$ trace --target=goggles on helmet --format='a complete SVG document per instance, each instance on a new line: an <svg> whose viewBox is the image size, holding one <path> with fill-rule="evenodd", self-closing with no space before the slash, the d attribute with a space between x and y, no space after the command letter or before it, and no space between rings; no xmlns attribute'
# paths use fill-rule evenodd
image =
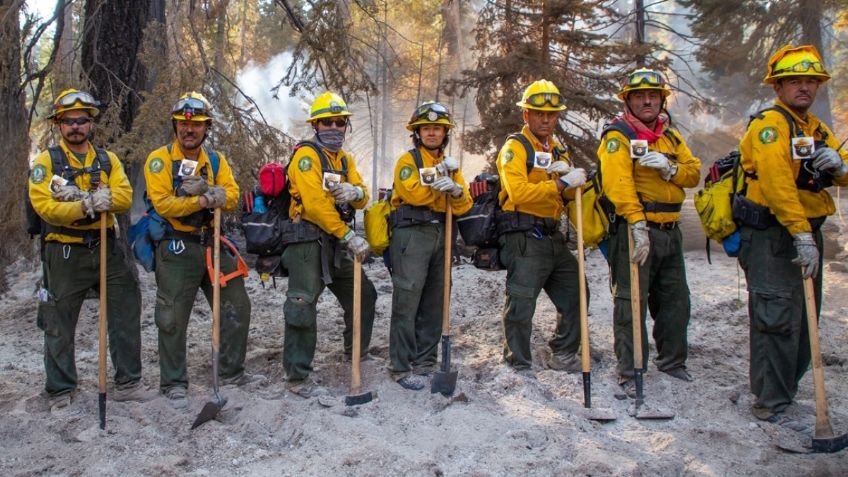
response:
<svg viewBox="0 0 848 477"><path fill-rule="evenodd" d="M187 120L191 120L192 116L197 115L208 115L208 107L201 99L190 97L182 98L176 102L172 108L172 115L183 115Z"/></svg>
<svg viewBox="0 0 848 477"><path fill-rule="evenodd" d="M525 103L534 106L541 107L547 104L553 107L559 107L563 103L562 96L557 93L539 93L528 96Z"/></svg>
<svg viewBox="0 0 848 477"><path fill-rule="evenodd" d="M775 75L779 74L792 72L799 73L804 73L812 70L818 73L825 73L825 68L821 62L815 61L803 60L789 67L776 70L772 73Z"/></svg>
<svg viewBox="0 0 848 477"><path fill-rule="evenodd" d="M665 80L662 75L655 71L637 71L630 75L628 79L628 86L638 86L646 83L649 86L661 87L665 85Z"/></svg>
<svg viewBox="0 0 848 477"><path fill-rule="evenodd" d="M100 105L88 92L77 91L65 95L59 98L54 105L56 107L70 107L77 103L88 106L94 107Z"/></svg>
<svg viewBox="0 0 848 477"><path fill-rule="evenodd" d="M446 107L439 103L430 103L419 106L414 112L410 122L421 120L436 121L439 119L445 119L450 121L450 113Z"/></svg>

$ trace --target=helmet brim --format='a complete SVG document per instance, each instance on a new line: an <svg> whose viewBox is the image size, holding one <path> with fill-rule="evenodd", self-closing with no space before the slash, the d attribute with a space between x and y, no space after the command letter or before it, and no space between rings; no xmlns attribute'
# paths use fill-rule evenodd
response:
<svg viewBox="0 0 848 477"><path fill-rule="evenodd" d="M318 114L310 118L305 121L307 123L313 123L318 120L325 118L342 117L348 117L354 115L348 111L344 111L342 112L334 113L330 112Z"/></svg>
<svg viewBox="0 0 848 477"><path fill-rule="evenodd" d="M831 75L825 72L820 73L818 72L808 72L804 73L794 72L787 72L783 73L780 73L776 75L768 75L763 79L764 84L774 85L779 79L790 77L803 76L809 76L818 78L822 83L826 82L831 79Z"/></svg>
<svg viewBox="0 0 848 477"><path fill-rule="evenodd" d="M514 104L518 106L523 109L542 111L551 112L559 112L563 111L567 109L565 105L555 106L557 107L547 105L541 106L536 106L520 101Z"/></svg>
<svg viewBox="0 0 848 477"><path fill-rule="evenodd" d="M95 107L83 105L72 105L74 106L67 107L53 113L47 116L47 119L56 119L60 117L65 113L70 111L79 110L83 110L88 111L92 118L98 117L100 113L99 109Z"/></svg>
<svg viewBox="0 0 848 477"><path fill-rule="evenodd" d="M644 90L653 90L660 91L662 96L664 99L670 96L671 92L668 88L652 86L645 86L639 87L627 88L623 89L617 93L617 97L622 101L626 101L627 94L637 91Z"/></svg>
<svg viewBox="0 0 848 477"><path fill-rule="evenodd" d="M447 130L453 129L455 126L455 124L448 122L444 122L425 120L420 120L415 122L407 124L406 127L407 130L413 132L421 126L429 124L445 126Z"/></svg>

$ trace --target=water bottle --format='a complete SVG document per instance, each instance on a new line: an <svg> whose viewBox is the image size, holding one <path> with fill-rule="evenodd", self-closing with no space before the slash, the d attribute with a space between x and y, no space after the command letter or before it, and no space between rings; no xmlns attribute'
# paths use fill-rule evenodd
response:
<svg viewBox="0 0 848 477"><path fill-rule="evenodd" d="M259 194L255 194L254 198L253 211L255 213L263 213L267 212L267 208L266 208L263 196Z"/></svg>

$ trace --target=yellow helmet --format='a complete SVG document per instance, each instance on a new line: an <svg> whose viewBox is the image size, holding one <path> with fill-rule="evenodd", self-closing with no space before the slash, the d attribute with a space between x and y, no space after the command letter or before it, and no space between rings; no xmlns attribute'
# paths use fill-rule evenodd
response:
<svg viewBox="0 0 848 477"><path fill-rule="evenodd" d="M825 70L821 56L815 46L811 45L804 45L796 47L787 44L772 55L767 64L767 73L763 81L767 84L774 84L779 78L791 76L813 76L818 78L823 82L829 80L832 76Z"/></svg>
<svg viewBox="0 0 848 477"><path fill-rule="evenodd" d="M211 106L208 100L202 94L193 91L183 94L173 106L171 112L171 116L173 120L184 121L207 122L211 122Z"/></svg>
<svg viewBox="0 0 848 477"><path fill-rule="evenodd" d="M421 104L413 113L406 127L407 130L412 131L416 130L419 126L427 124L434 124L443 125L449 130L456 125L452 123L450 113L446 106L434 101L428 101Z"/></svg>
<svg viewBox="0 0 848 477"><path fill-rule="evenodd" d="M345 101L341 97L334 93L328 92L324 92L315 98L310 110L310 117L306 122L311 123L322 118L342 116L352 116Z"/></svg>
<svg viewBox="0 0 848 477"><path fill-rule="evenodd" d="M668 97L671 92L666 81L664 76L658 71L646 68L639 68L634 71L628 76L626 81L617 94L617 97L623 101L625 101L628 94L633 91L640 90L657 90L661 92L663 98Z"/></svg>
<svg viewBox="0 0 848 477"><path fill-rule="evenodd" d="M100 104L92 95L86 92L71 88L63 91L58 95L54 101L51 114L46 117L49 119L56 119L64 113L73 110L87 110L92 117L97 117L100 112L98 108Z"/></svg>
<svg viewBox="0 0 848 477"><path fill-rule="evenodd" d="M542 79L532 83L525 89L520 102L516 103L516 105L525 109L530 109L542 111L562 111L567 108L563 103L563 99L557 87L550 81Z"/></svg>

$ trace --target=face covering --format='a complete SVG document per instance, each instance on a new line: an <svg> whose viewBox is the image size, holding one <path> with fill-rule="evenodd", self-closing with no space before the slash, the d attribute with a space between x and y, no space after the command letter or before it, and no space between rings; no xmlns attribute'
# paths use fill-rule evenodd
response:
<svg viewBox="0 0 848 477"><path fill-rule="evenodd" d="M336 129L329 129L327 130L316 133L317 141L320 145L334 153L341 149L345 139L345 131Z"/></svg>

